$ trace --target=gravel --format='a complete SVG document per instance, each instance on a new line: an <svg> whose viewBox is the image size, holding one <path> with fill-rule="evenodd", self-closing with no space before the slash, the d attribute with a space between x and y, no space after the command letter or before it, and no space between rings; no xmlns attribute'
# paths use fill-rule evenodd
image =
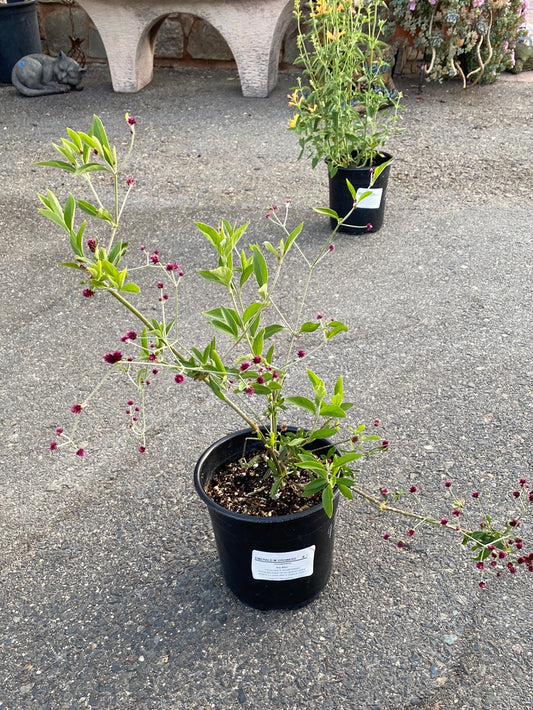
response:
<svg viewBox="0 0 533 710"><path fill-rule="evenodd" d="M2 324L0 402L0 709L76 710L86 708L133 710L314 710L346 708L350 710L501 710L511 707L532 708L530 682L533 666L531 579L522 574L489 583L483 592L469 557L438 532L424 532L401 554L380 539L387 522L357 502L342 505L338 522L335 569L326 592L310 606L292 612L259 612L237 603L221 580L208 517L192 490L193 463L207 445L236 426L233 415L220 412L208 394L185 383L179 391L154 386L150 449L144 456L113 416L128 396L113 385L108 400L93 408L85 460L48 454L54 427L68 419L68 407L102 374L101 353L115 349L123 327L112 304L98 313L56 264L66 256L62 235L38 216L35 193L51 185L63 196L72 188L66 176L35 167L69 126L85 130L97 112L116 141L121 139L125 111L137 116L136 198L124 225L131 244L157 246L193 274L207 254L192 222L250 221L250 241L272 237L264 217L266 206L292 197L294 224L305 220L304 246L309 249L327 237L325 222L311 207L327 205L326 171L297 160L297 140L285 127L290 116L285 97L295 77L284 73L270 99L243 99L234 71L156 69L153 82L137 95L113 94L106 67L90 66L84 92L25 100L11 86L0 85L0 157L3 179L0 194L0 263ZM520 476L531 477L532 351L531 82L502 82L465 91L455 84L425 86L419 98L415 79L398 81L406 97L405 129L388 147L396 157L390 181L385 225L380 232L359 237L339 236L316 291L321 312L348 321L350 332L310 365L326 378L340 373L363 421L380 417L391 445L386 457L373 460L360 474L371 486L418 484L431 499L451 477L466 494L476 487L496 518L513 505L508 495ZM183 290L184 325L195 330L209 293ZM288 296L298 287L296 278L283 284Z"/></svg>

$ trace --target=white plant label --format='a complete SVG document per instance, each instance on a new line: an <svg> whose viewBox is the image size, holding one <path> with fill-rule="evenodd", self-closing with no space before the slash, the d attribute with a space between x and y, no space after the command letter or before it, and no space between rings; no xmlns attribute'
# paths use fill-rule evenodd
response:
<svg viewBox="0 0 533 710"><path fill-rule="evenodd" d="M358 208L371 209L378 209L380 206L383 190L382 188L358 188L356 195L358 202ZM359 197L366 192L372 193L365 197L359 202Z"/></svg>
<svg viewBox="0 0 533 710"><path fill-rule="evenodd" d="M295 551L287 552L267 552L256 550L252 550L252 575L254 579L274 581L283 581L307 577L313 574L314 563L315 545Z"/></svg>

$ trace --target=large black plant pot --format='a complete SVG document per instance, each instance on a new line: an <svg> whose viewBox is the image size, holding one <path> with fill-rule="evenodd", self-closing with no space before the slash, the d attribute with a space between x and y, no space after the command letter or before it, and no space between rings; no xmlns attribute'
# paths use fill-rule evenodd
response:
<svg viewBox="0 0 533 710"><path fill-rule="evenodd" d="M381 227L384 220L386 197L386 191L390 169L389 164L379 175L372 187L372 195L363 200L360 207L354 210L346 222L341 225L339 231L352 234L362 234L368 232L377 232ZM371 181L370 167L363 168L339 168L336 174L329 178L329 206L341 217L347 216L353 206L353 199L346 183L347 179L356 190L364 191L368 189ZM389 154L383 153L381 158L377 159L374 168L391 159ZM333 229L337 224L336 220L331 217L331 225Z"/></svg>
<svg viewBox="0 0 533 710"><path fill-rule="evenodd" d="M41 52L41 44L37 11L37 0L30 0L15 2L8 0L7 4L0 3L0 82L11 83L11 73L14 66L22 57L29 54Z"/></svg>
<svg viewBox="0 0 533 710"><path fill-rule="evenodd" d="M320 505L295 514L268 518L243 515L232 512L213 502L203 489L215 471L225 464L240 459L244 446L248 452L263 447L249 428L226 436L209 447L198 460L194 474L194 483L199 496L208 507L224 579L231 590L244 603L259 609L281 609L298 608L312 601L326 586L332 569L335 519L339 495L335 495L333 517L329 519ZM316 445L328 449L332 444L326 440L318 440Z"/></svg>

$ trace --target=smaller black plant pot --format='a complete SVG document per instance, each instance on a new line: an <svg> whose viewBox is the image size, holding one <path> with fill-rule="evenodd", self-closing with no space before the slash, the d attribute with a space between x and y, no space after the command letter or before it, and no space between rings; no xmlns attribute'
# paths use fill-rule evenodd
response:
<svg viewBox="0 0 533 710"><path fill-rule="evenodd" d="M258 609L288 609L301 607L312 601L326 586L332 569L335 519L340 493L335 493L333 517L329 519L320 504L297 514L274 517L260 517L237 514L222 507L209 498L204 489L212 475L222 466L241 457L244 449L249 452L263 447L249 428L226 436L213 444L202 455L195 466L194 483L199 496L208 507L224 579L234 594L244 603ZM317 440L317 447L329 448L332 444L326 440Z"/></svg>
<svg viewBox="0 0 533 710"><path fill-rule="evenodd" d="M390 169L389 164L380 174L371 188L373 194L363 200L360 207L354 210L347 221L340 226L339 231L351 234L360 234L378 231L382 226L384 219L386 199L386 191ZM362 168L339 168L334 176L329 178L329 206L341 217L347 216L353 206L353 199L345 181L350 182L356 190L366 191L370 183L370 167ZM374 168L391 159L389 154L383 153L381 158L377 159ZM330 218L332 228L336 227L337 223L335 219Z"/></svg>
<svg viewBox="0 0 533 710"><path fill-rule="evenodd" d="M41 52L41 44L37 12L37 0L26 0L19 2L11 2L7 4L0 4L0 82L11 83L11 73L14 66L23 56Z"/></svg>

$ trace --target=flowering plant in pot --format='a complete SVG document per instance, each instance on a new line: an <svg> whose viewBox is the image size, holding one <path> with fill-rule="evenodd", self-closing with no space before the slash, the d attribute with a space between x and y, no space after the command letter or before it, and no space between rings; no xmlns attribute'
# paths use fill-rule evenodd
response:
<svg viewBox="0 0 533 710"><path fill-rule="evenodd" d="M368 428L347 418L353 404L345 400L342 376L335 379L331 387L306 365L309 356L347 331L344 322L308 312L308 296L323 262L334 257L334 245L329 237L312 258L298 241L303 225L289 229L290 204L269 210L267 223L282 231L281 239L243 246L247 225L236 227L223 219L217 228L198 222L197 226L213 250L213 262L197 274L214 289L214 304L203 315L217 336L204 343L195 342L196 332L186 333L179 326L179 291L187 277L178 262L164 258L160 252L140 245L141 265L126 266L129 245L117 236L125 204L135 185L134 177L124 175L134 142L135 120L126 114L132 140L122 162L97 116L88 132L70 130L56 147L62 158L39 164L63 170L87 183L88 199L67 197L63 204L51 190L39 195L42 214L67 232L73 255L62 264L81 278L81 293L97 307L106 305L105 295L124 307L124 328L117 336L117 350L102 354L107 371L90 395L71 405L74 424L67 433L61 426L49 448L72 450L82 459L87 453L77 442L78 425L88 415L93 397L102 392L111 373L125 376L130 392L128 403L131 430L140 437L139 453L147 451L145 402L152 381L165 377L177 391L186 378L210 389L218 401L236 413L247 427L209 446L195 468L195 485L210 512L225 579L241 600L258 607L293 607L309 602L326 584L331 568L334 516L340 498L361 497L380 511L407 517L411 526L396 543L400 549L422 524L432 524L459 535L460 542L473 550L477 566L500 569L504 558L515 570L521 567L533 569L533 554L526 553L524 540L516 536L533 499L527 481L521 480L512 496L518 509L498 528L487 515L478 527L464 523L466 506L453 495L449 518L416 511L419 492L414 485L409 492L407 506L400 507L401 492L378 487L372 494L357 484L355 468L368 457L388 450L389 442L378 434L378 419ZM304 284L295 304L280 296L280 277L285 268L294 268L294 256L303 268ZM157 295L155 304L140 291L145 275ZM109 208L103 195L101 177L110 181ZM89 220L98 229L90 235L87 229ZM302 365L305 371L303 380L296 375ZM110 235L102 237L102 227L107 227ZM78 209L86 216L80 224Z"/></svg>
<svg viewBox="0 0 533 710"><path fill-rule="evenodd" d="M346 178L360 189L385 190L392 157L383 150L390 136L400 130L401 96L390 81L391 61L390 47L382 40L387 6L383 0L356 1L312 0L304 10L296 0L294 13L298 24L297 44L299 53L295 62L303 71L289 97L289 104L295 111L288 127L299 135L300 157L305 154L310 157L313 168L322 160L327 163L330 181L330 206L339 214L346 214L351 200L346 188ZM384 209L384 194L374 192L361 203L354 217L358 223L350 228L346 220L340 230L354 233L378 230L383 220L383 210L378 213L375 204L380 197ZM340 189L345 199L335 195Z"/></svg>
<svg viewBox="0 0 533 710"><path fill-rule="evenodd" d="M388 0L391 13L390 28L400 27L412 37L414 46L423 47L426 55L425 72L427 80L440 81L451 78L460 78L464 88L480 83L490 83L496 80L501 72L512 67L514 63L514 50L518 41L525 35L525 15L527 3L522 0L433 0Z"/></svg>

